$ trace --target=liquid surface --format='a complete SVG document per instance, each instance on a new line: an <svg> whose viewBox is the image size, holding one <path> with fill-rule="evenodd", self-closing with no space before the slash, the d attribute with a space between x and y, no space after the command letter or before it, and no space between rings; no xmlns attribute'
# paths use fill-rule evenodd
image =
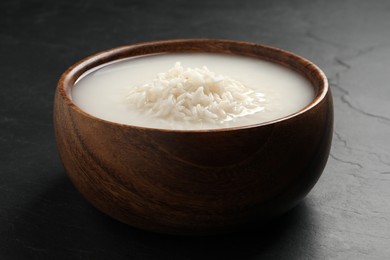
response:
<svg viewBox="0 0 390 260"><path fill-rule="evenodd" d="M311 102L314 98L314 90L307 79L295 72L276 64L248 57L214 54L160 54L126 59L105 65L84 74L76 83L71 92L74 103L84 111L94 116L110 121L125 124L152 128L188 130L225 128L257 124L273 120L287 116L299 111ZM168 120L144 113L128 102L126 98L133 88L149 82L159 73L166 72L179 60L184 67L199 68L206 66L211 71L221 74L238 81L248 87L265 95L265 108L257 113L225 122L198 122L182 120Z"/></svg>

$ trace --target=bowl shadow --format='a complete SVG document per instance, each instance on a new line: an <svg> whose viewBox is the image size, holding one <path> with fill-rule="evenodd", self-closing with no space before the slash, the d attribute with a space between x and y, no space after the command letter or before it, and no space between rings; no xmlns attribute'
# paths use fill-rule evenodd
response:
<svg viewBox="0 0 390 260"><path fill-rule="evenodd" d="M12 224L8 248L8 255L15 259L23 258L88 259L251 259L256 258L273 259L278 258L299 259L307 257L315 257L318 246L315 235L318 228L318 219L315 212L305 200L296 207L284 215L272 221L269 225L226 235L192 237L167 235L148 232L136 229L114 220L92 207L75 189L63 172L56 184L51 186L33 199Z"/></svg>

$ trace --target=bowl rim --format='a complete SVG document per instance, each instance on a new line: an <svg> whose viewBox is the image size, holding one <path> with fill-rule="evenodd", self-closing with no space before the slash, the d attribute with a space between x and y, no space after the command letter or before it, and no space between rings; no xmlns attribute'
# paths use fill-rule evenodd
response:
<svg viewBox="0 0 390 260"><path fill-rule="evenodd" d="M99 121L103 123L128 128L142 130L164 132L182 132L186 133L205 132L227 132L260 127L274 124L295 118L312 109L324 100L324 99L330 91L329 84L326 75L317 65L305 58L292 52L283 49L262 44L244 41L219 39L201 38L189 38L187 39L161 40L155 41L149 41L125 45L102 51L86 57L73 64L62 74L57 84L57 89L58 93L68 106L76 112L91 119ZM157 128L120 123L100 118L88 113L79 107L72 101L71 94L71 89L80 78L94 68L107 65L114 62L133 57L144 56L148 54L135 55L121 58L121 54L134 50L150 47L179 44L195 44L218 44L260 48L280 55L285 55L291 57L309 71L314 74L319 81L319 91L310 103L296 112L286 116L265 122L247 125L230 127L207 129L175 129ZM219 53L202 50L192 51L179 50L173 52L192 53ZM313 85L308 76L297 70L294 71L300 74L308 80ZM157 54L168 53L173 51L163 52L152 52L149 54ZM258 56L251 56L255 58L262 59ZM231 53L234 55L241 55L238 53ZM270 62L276 63L276 59ZM107 59L107 61L100 61ZM264 56L263 60L266 60Z"/></svg>

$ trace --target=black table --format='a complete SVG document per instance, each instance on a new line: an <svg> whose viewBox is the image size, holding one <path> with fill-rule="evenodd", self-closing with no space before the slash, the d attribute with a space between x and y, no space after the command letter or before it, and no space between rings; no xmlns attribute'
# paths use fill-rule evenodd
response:
<svg viewBox="0 0 390 260"><path fill-rule="evenodd" d="M1 84L0 107L0 259L256 259L389 259L390 255L390 51L390 1L232 1L93 1L89 0L71 1L25 1L1 0L0 5L0 80ZM313 190L301 204L265 229L216 237L179 237L154 234L134 229L105 216L88 204L70 183L57 155L52 124L52 103L57 79L64 70L78 60L99 51L136 42L175 38L221 38L257 42L293 51L313 61L323 69L331 82L335 108L335 129L331 155L323 175Z"/></svg>

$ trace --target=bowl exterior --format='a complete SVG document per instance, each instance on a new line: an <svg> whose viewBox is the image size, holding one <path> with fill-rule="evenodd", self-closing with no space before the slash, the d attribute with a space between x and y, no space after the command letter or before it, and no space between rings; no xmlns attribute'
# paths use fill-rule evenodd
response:
<svg viewBox="0 0 390 260"><path fill-rule="evenodd" d="M216 233L234 229L281 214L296 205L312 188L321 174L329 153L332 131L332 109L330 95L310 112L280 123L235 131L217 132L165 132L124 127L92 119L74 111L57 94L55 105L55 126L58 149L65 168L71 180L88 201L105 213L121 221L140 228L167 233Z"/></svg>
<svg viewBox="0 0 390 260"><path fill-rule="evenodd" d="M95 118L79 111L63 96L67 95L60 84L56 92L54 106L54 125L59 154L70 179L85 198L100 210L116 219L136 227L153 231L175 234L213 234L236 230L246 226L261 222L283 213L292 208L307 195L319 178L325 166L331 145L333 122L333 110L332 97L329 89L319 103L304 112L287 119L268 124L244 128L213 131L169 131L128 126L112 123Z"/></svg>

